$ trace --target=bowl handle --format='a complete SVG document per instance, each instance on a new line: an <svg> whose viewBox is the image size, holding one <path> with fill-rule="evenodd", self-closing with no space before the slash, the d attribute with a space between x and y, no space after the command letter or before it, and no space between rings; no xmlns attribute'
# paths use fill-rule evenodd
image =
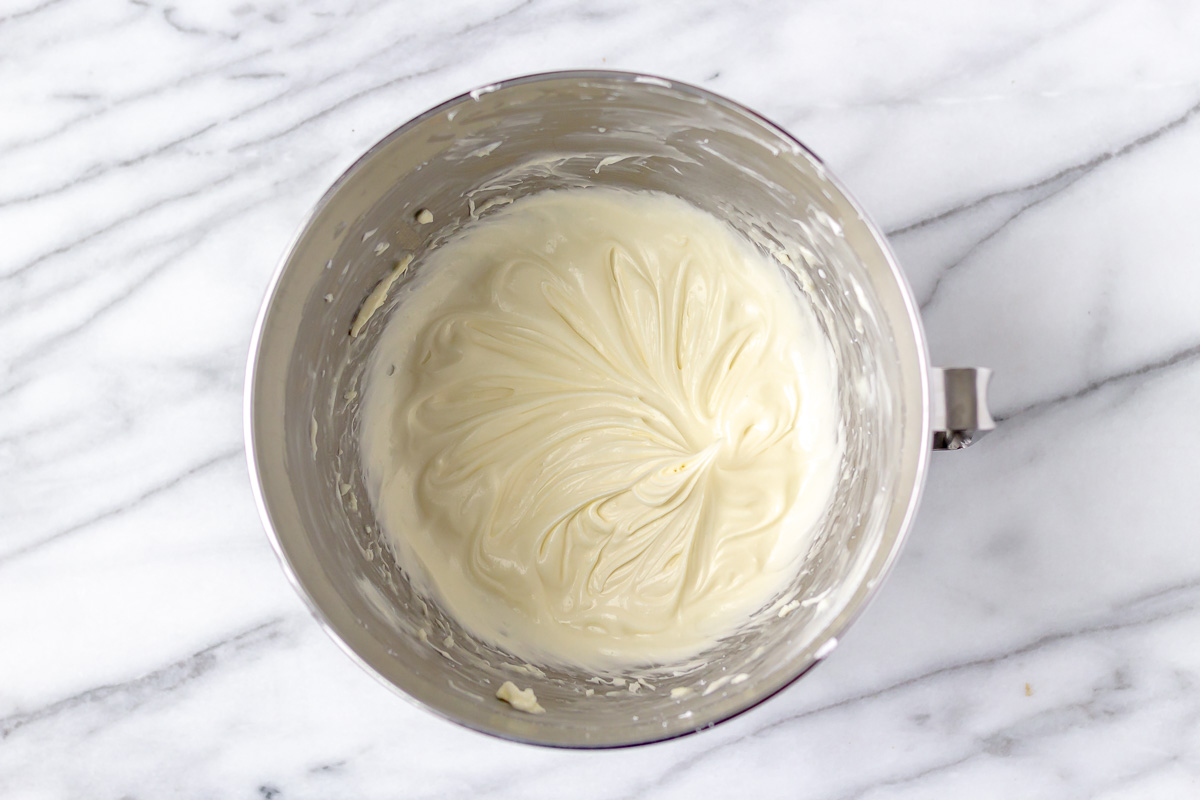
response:
<svg viewBox="0 0 1200 800"><path fill-rule="evenodd" d="M933 431L933 450L958 450L969 446L996 427L988 408L987 391L992 372L989 368L930 368L931 405L931 427Z"/></svg>

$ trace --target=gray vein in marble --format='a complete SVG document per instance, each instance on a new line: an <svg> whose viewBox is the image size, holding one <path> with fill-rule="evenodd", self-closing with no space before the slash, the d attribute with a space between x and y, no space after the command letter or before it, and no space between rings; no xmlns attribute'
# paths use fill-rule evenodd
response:
<svg viewBox="0 0 1200 800"><path fill-rule="evenodd" d="M241 142L229 149L235 152L255 148L267 143L281 139L313 122L357 101L383 90L440 72L450 64L444 63L426 69L398 76L351 94L283 129L259 138Z"/></svg>
<svg viewBox="0 0 1200 800"><path fill-rule="evenodd" d="M129 17L81 26L70 33L78 32L78 36L64 35L57 25L52 20L41 24L30 25L26 34L21 36L22 44L33 49L46 49L54 47L62 47L75 41L105 34L117 30L140 17L140 11L135 7L129 10L133 14ZM33 38L39 34L43 34L40 38Z"/></svg>
<svg viewBox="0 0 1200 800"><path fill-rule="evenodd" d="M67 100L85 102L95 101L102 98L98 93L90 92L78 91L76 92L56 92L50 95L51 99L62 100Z"/></svg>
<svg viewBox="0 0 1200 800"><path fill-rule="evenodd" d="M340 78L353 74L373 60L390 53L395 53L396 47L405 40L397 40L389 43L347 66L328 73L314 82L303 85L292 85L280 92L224 118L219 124L223 126L284 100L292 100L296 97ZM239 64L256 59L271 52L271 48L262 48L251 54L196 71L162 86L122 98L108 106L113 107L157 95L197 78L205 78ZM332 29L327 28L288 44L293 53L332 34ZM366 7L368 11L385 4L384 0ZM43 139L28 139L29 144L41 143ZM90 114L78 119L87 119L98 114ZM5 155L5 151L0 151L0 155Z"/></svg>
<svg viewBox="0 0 1200 800"><path fill-rule="evenodd" d="M616 64L637 60L637 54L644 52L647 48L658 46L662 38L661 32L652 29L640 30L635 29L628 32L628 36L620 40L614 39L605 43L606 61L593 67L600 69L606 69L608 62ZM711 18L712 8L702 3L690 3L676 9L676 15L671 21L673 38L685 39L695 28L697 23L706 21ZM621 10L606 11L594 8L588 13L577 17L588 20L591 24L600 24L620 19ZM634 68L629 71L654 73L654 70ZM758 13L769 15L772 11L768 8L761 8ZM675 76L665 73L662 77L671 78ZM578 15L572 10L571 17Z"/></svg>
<svg viewBox="0 0 1200 800"><path fill-rule="evenodd" d="M303 87L290 87L266 100L252 105L218 122L213 122L130 158L104 164L94 165L68 182L21 195L0 198L0 208L57 195L116 170L138 164L199 138L213 129L237 120L273 104L326 84L331 81L360 70L363 65L381 56L393 53L401 42L393 41L342 69L336 70ZM230 149L237 151L278 139L344 106L381 90L418 78L428 76L446 68L449 62L396 77L354 93L285 129L260 139L240 143ZM77 122L93 118L124 103L156 95L197 77L204 77L269 53L270 49L262 49L252 54L191 73L162 86L122 98L97 111L82 115L60 127L56 133L61 134ZM485 21L464 26L456 35L464 35L511 16L531 4L532 0L523 1ZM53 135L33 137L11 144L0 152L3 156L30 144L44 144ZM324 38L327 31L302 40L306 44Z"/></svg>
<svg viewBox="0 0 1200 800"><path fill-rule="evenodd" d="M0 554L0 570L21 558L52 544L137 508L146 502L178 487L194 477L201 475L216 467L235 461L243 455L243 449L240 444L235 448L223 450L145 490L129 500L45 536L35 541Z"/></svg>
<svg viewBox="0 0 1200 800"><path fill-rule="evenodd" d="M489 17L468 24L451 33L451 37L458 37L474 31L483 28L510 17L533 4L534 0L521 0L517 4L510 7Z"/></svg>
<svg viewBox="0 0 1200 800"><path fill-rule="evenodd" d="M228 80L262 80L282 78L287 78L287 73L280 71L262 71L260 72L251 72L229 75Z"/></svg>
<svg viewBox="0 0 1200 800"><path fill-rule="evenodd" d="M45 0L45 1L29 8L9 14L0 17L0 25L10 22L14 20L31 16L53 6L60 4L64 0Z"/></svg>
<svg viewBox="0 0 1200 800"><path fill-rule="evenodd" d="M1087 397L1102 389L1138 378L1148 377L1181 366L1187 366L1200 359L1200 344L1193 344L1157 360L1096 379L1077 390L1030 403L1005 412L996 416L997 422L1004 422L1015 418L1039 414L1067 403Z"/></svg>
<svg viewBox="0 0 1200 800"><path fill-rule="evenodd" d="M1165 768L1181 761L1180 754L1176 753L1162 758L1153 760L1141 767L1109 783L1105 787L1106 791L1105 796L1110 792L1124 788L1156 773ZM1121 797L1131 796L1122 794Z"/></svg>
<svg viewBox="0 0 1200 800"><path fill-rule="evenodd" d="M52 350L72 339L145 288L152 279L177 263L180 257L194 248L207 235L203 232L194 235L182 246L173 250L157 261L113 295L105 299L72 324L44 338L29 342L29 347L11 358L10 365L14 369L39 360ZM173 236L173 240L184 239L187 235Z"/></svg>
<svg viewBox="0 0 1200 800"><path fill-rule="evenodd" d="M966 755L941 761L933 765L925 766L913 772L905 773L900 776L879 781L868 782L862 786L847 793L837 795L829 800L857 800L878 789L903 786L915 783L928 777L951 770L986 754L982 752L974 752Z"/></svg>
<svg viewBox="0 0 1200 800"><path fill-rule="evenodd" d="M869 782L850 792L837 795L832 800L853 800L864 796L877 789L912 784L934 775L947 772L974 760L989 757L1006 757L1011 755L1014 745L1025 744L1061 732L1077 725L1116 715L1128 709L1122 708L1112 709L1113 697L1133 688L1122 669L1116 668L1107 682L1093 687L1090 696L1087 700L1049 708L977 739L970 744L979 746L962 755L923 766L918 770L882 780ZM1166 761L1175 760L1176 755Z"/></svg>
<svg viewBox="0 0 1200 800"><path fill-rule="evenodd" d="M186 240L185 244L157 261L122 289L96 306L77 323L40 340L29 342L29 348L11 358L10 365L14 369L41 358L50 350L70 340L144 289L156 277L178 264L179 257L188 252L217 231L225 224L238 219L246 212L274 200L276 196L272 190L261 194L249 203L224 208L222 212L201 220L182 231L155 242L153 246L163 246ZM302 170L286 178L273 182L270 188L274 190L295 180L306 178L315 169L328 161L309 162ZM138 249L144 249L147 245L141 242Z"/></svg>
<svg viewBox="0 0 1200 800"><path fill-rule="evenodd" d="M11 195L5 198L0 198L0 209L21 203L38 200L57 195L103 176L113 171L136 165L175 149L181 145L188 143L219 126L220 122L207 123L187 134L170 140L149 150L132 157L94 166L68 181L54 186L22 195Z"/></svg>
<svg viewBox="0 0 1200 800"><path fill-rule="evenodd" d="M1018 207L1017 211L1009 215L986 235L973 244L953 263L941 270L927 295L919 304L923 312L934 303L945 279L981 247L1001 232L1010 224L1031 209L1058 195L1091 173L1100 166L1151 144L1170 132L1187 124L1200 112L1200 101L1180 115L1114 150L1110 150L1063 169L1048 177L1017 187L996 191L901 227L887 232L888 237L897 237L950 220L962 214L974 211L995 200L1034 193L1034 198Z"/></svg>
<svg viewBox="0 0 1200 800"><path fill-rule="evenodd" d="M5 739L22 728L83 707L103 704L115 706L110 713L128 713L158 696L175 690L209 673L226 662L233 656L255 651L278 641L285 633L284 618L276 617L239 632L173 663L132 680L95 687L35 709L16 713L0 719L0 740Z"/></svg>
<svg viewBox="0 0 1200 800"><path fill-rule="evenodd" d="M21 276L48 260L67 253L151 212L161 209L173 203L206 195L214 188L224 185L240 175L242 171L233 171L182 192L161 197L126 214L118 217L92 230L80 237L71 240L56 248L47 251L7 273L0 276L0 283L8 282ZM16 302L5 308L10 308L30 302L27 298L20 302Z"/></svg>
<svg viewBox="0 0 1200 800"><path fill-rule="evenodd" d="M26 387L29 383L29 378L16 378L0 388L0 399L5 399Z"/></svg>
<svg viewBox="0 0 1200 800"><path fill-rule="evenodd" d="M1089 323L1088 348L1085 365L1087 374L1095 374L1101 370L1105 362L1105 356L1109 349L1116 301L1114 285L1116 278L1114 269L1105 263L1096 267L1096 283L1099 288L1096 294L1095 308L1088 310L1088 316L1092 318Z"/></svg>
<svg viewBox="0 0 1200 800"><path fill-rule="evenodd" d="M1094 18L1111 3L1100 2L1093 4L1078 14L1067 18L1048 28L1022 38L1017 43L1008 43L997 53L987 53L981 58L976 58L957 68L943 80L936 83L929 88L935 88L952 80L956 80L996 71L997 67L1010 64L1024 57L1033 49L1044 45L1048 42L1075 31L1080 24Z"/></svg>
<svg viewBox="0 0 1200 800"><path fill-rule="evenodd" d="M1026 643L1017 645L999 652L940 667L890 683L882 687L782 717L735 738L718 742L670 765L657 779L619 800L627 800L647 796L668 785L679 781L690 768L701 763L716 751L737 747L797 721L873 700L950 675L994 666L1021 656L1036 653L1067 641L1142 627L1170 618L1193 612L1200 608L1200 576L1132 597L1115 609L1110 610L1103 620L1046 634ZM1188 602L1137 614L1139 609L1164 600L1177 600L1181 597Z"/></svg>
<svg viewBox="0 0 1200 800"><path fill-rule="evenodd" d="M235 152L256 147L280 139L329 114L385 89L441 72L454 62L444 62L427 68L398 76L355 92L283 129L263 137L239 143L230 149ZM455 36L463 35L508 18L531 4L533 0L523 0L515 6L482 22L469 25L461 29ZM386 48L377 51L348 69L341 72L336 72L304 89L313 88L360 67L380 55L394 51L395 45L390 43Z"/></svg>
<svg viewBox="0 0 1200 800"><path fill-rule="evenodd" d="M166 83L131 93L108 102L102 108L80 115L57 126L54 130L13 142L0 151L0 157L32 145L41 145L71 130L76 124L102 116L108 112L133 102L153 98L199 79L216 75L232 67L261 58L273 52L273 48L260 48L248 54L207 66L172 79ZM385 46L350 64L327 74L318 80L303 86L291 86L267 100L252 105L224 119L221 124L232 122L281 100L292 98L305 91L322 86L337 78L352 74L374 59L395 52L396 47L405 41L401 40L390 42ZM290 43L288 47L293 52L330 36L335 29L326 27ZM384 0L363 7L362 11L371 11L386 4ZM138 155L138 161L155 153ZM92 178L90 173L80 177ZM114 166L126 166L122 163ZM6 204L0 201L0 207Z"/></svg>
<svg viewBox="0 0 1200 800"><path fill-rule="evenodd" d="M216 36L235 42L240 36L239 32L229 32L209 29L187 25L177 18L178 9L172 5L161 9L163 19L170 27L179 32L187 35L207 37Z"/></svg>
<svg viewBox="0 0 1200 800"><path fill-rule="evenodd" d="M6 275L0 275L0 283L32 269L53 256L68 252L75 247L167 204L198 196L205 196L207 190L217 187L246 174L246 170L239 169L210 180L205 184L180 194L160 199L126 216L113 221L75 241L39 256ZM142 241L137 243L135 250L141 252L151 247L160 247L176 243L198 231L202 234L192 242L193 246L222 224L226 223L276 197L274 191L260 192L254 201L199 220L180 230L150 242ZM303 169L271 183L270 189L275 190L298 179L306 179L314 171L333 161L331 157L311 161L305 164ZM58 291L58 287L52 287L41 296L23 297L21 305L30 304Z"/></svg>
<svg viewBox="0 0 1200 800"><path fill-rule="evenodd" d="M72 131L77 125L103 116L128 104L156 97L166 92L177 90L193 81L218 74L224 70L249 61L253 61L270 53L271 48L262 48L236 58L210 65L171 79L166 83L140 90L112 99L105 98L105 104L101 107L57 124L53 130L40 132L28 138L14 140L0 150L0 156L6 156L35 145L44 145L57 138Z"/></svg>
<svg viewBox="0 0 1200 800"><path fill-rule="evenodd" d="M376 58L394 51L398 43L390 43L386 47L378 49L346 68L333 71L312 82L302 85L291 85L268 98L242 109L224 120L225 124L237 121L284 100L294 100L313 90L326 85L338 79L354 73ZM230 151L235 152L248 146L244 142L231 146Z"/></svg>
<svg viewBox="0 0 1200 800"><path fill-rule="evenodd" d="M1194 611L1200 606L1200 576L1133 597L1122 604L1125 608L1110 610L1106 620L1045 634L1034 640L1001 652L945 666L889 684L880 689L854 696L779 720L755 731L752 735L757 735L796 719L807 717L887 694L922 683L944 675L991 666L1024 655L1040 651L1068 640L1140 627ZM1131 614L1137 609L1156 601L1182 595L1193 602L1176 607L1140 614ZM1123 612L1128 619L1117 619Z"/></svg>
<svg viewBox="0 0 1200 800"><path fill-rule="evenodd" d="M830 109L851 109L896 108L944 102L949 99L959 100L964 98L931 95L935 90L953 82L995 72L997 68L1019 60L1027 55L1032 50L1064 34L1069 34L1080 24L1096 16L1109 4L1097 3L1082 12L1038 33L1015 42L1005 42L999 50L989 50L981 54L972 53L969 60L955 60L946 66L951 70L941 74L915 88L911 88L902 95L890 94L882 95L878 94L832 105L809 105L803 109L792 106L791 114L800 118L807 116L809 111Z"/></svg>
<svg viewBox="0 0 1200 800"><path fill-rule="evenodd" d="M63 417L58 417L44 422L38 425L31 426L0 436L0 447L6 447L13 446L48 432L60 429L68 421Z"/></svg>
<svg viewBox="0 0 1200 800"><path fill-rule="evenodd" d="M234 58L214 63L171 79L167 82L121 96L107 101L103 107L80 115L56 125L53 130L40 132L36 135L23 139L16 140L0 150L0 156L7 155L33 145L42 145L72 130L77 124L97 118L131 103L157 97L166 92L176 90L199 79L218 75L229 68L264 57L274 52L276 48L264 47ZM300 89L307 89L322 85L334 78L350 74L372 58L394 51L396 42L391 42L387 47L377 50L369 56ZM323 27L286 45L290 51L294 52L328 37L335 32L332 27ZM290 89L262 103L250 107L228 118L224 122L236 120L277 100L292 96L297 89ZM386 0L379 1L363 7L362 11L371 11L386 4ZM141 4L149 7L148 3Z"/></svg>

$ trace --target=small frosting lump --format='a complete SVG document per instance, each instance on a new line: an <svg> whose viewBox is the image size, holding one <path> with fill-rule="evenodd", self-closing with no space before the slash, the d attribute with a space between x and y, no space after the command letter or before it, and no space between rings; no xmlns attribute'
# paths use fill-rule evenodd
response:
<svg viewBox="0 0 1200 800"><path fill-rule="evenodd" d="M406 571L473 635L534 663L556 662L594 669L662 665L693 657L749 620L792 582L836 487L842 444L833 352L806 297L790 287L779 266L716 218L668 194L593 188L545 192L514 201L424 256L398 310L389 318L368 366L361 432L364 471L375 514Z"/></svg>
<svg viewBox="0 0 1200 800"><path fill-rule="evenodd" d="M517 710L533 714L545 713L545 709L538 703L536 695L532 688L521 690L511 681L505 681L496 693L497 698L506 702Z"/></svg>

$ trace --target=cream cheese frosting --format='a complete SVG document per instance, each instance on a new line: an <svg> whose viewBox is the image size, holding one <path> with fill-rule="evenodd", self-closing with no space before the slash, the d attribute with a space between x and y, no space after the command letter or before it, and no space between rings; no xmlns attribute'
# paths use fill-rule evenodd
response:
<svg viewBox="0 0 1200 800"><path fill-rule="evenodd" d="M413 284L382 332L365 380L361 441L364 471L376 516L402 567L473 635L525 659L595 668L669 664L696 655L749 620L793 581L834 491L842 447L833 352L806 298L790 287L779 267L717 218L665 194L593 188L545 192L518 200L470 226L422 259Z"/></svg>

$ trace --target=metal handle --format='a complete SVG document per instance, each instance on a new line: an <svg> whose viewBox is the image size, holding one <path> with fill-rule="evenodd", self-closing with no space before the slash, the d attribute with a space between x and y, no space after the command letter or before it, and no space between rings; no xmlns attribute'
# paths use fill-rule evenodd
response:
<svg viewBox="0 0 1200 800"><path fill-rule="evenodd" d="M968 447L996 426L988 408L987 391L992 372L986 368L930 368L931 394L931 425L933 432L933 450L956 450Z"/></svg>

